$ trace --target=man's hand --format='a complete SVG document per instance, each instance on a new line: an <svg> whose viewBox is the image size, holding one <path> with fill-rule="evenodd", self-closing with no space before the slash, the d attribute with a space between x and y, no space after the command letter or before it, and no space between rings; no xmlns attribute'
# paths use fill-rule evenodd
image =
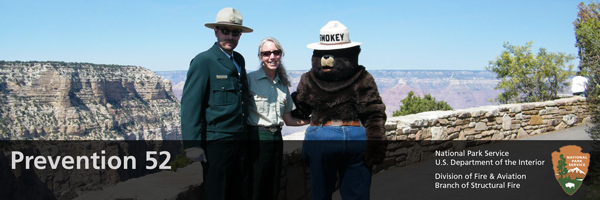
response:
<svg viewBox="0 0 600 200"><path fill-rule="evenodd" d="M193 161L196 161L207 162L205 154L203 149L199 147L191 147L193 148L189 148L185 149L185 153L187 158Z"/></svg>

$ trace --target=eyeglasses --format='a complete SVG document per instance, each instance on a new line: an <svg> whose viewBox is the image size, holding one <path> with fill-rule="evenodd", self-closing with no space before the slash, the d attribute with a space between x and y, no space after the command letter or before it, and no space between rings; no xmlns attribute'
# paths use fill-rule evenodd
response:
<svg viewBox="0 0 600 200"><path fill-rule="evenodd" d="M273 51L262 51L261 54L262 56L267 57L271 55L272 54L274 54L276 56L280 56L282 52L281 50L277 50Z"/></svg>
<svg viewBox="0 0 600 200"><path fill-rule="evenodd" d="M231 32L231 35L235 37L240 36L241 32L240 30L235 30L223 29L219 27L216 28L221 31L221 33L225 35L229 35Z"/></svg>

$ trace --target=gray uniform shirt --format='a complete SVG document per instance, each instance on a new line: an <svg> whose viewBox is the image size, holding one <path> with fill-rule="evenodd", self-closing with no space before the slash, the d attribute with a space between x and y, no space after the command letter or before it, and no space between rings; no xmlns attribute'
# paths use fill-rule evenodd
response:
<svg viewBox="0 0 600 200"><path fill-rule="evenodd" d="M256 71L252 72L247 75L250 94L252 99L251 99L249 107L248 125L261 126L281 126L285 124L282 117L284 113L291 112L295 107L287 86L282 83L277 75L275 77L273 81L270 80L262 68L261 68Z"/></svg>

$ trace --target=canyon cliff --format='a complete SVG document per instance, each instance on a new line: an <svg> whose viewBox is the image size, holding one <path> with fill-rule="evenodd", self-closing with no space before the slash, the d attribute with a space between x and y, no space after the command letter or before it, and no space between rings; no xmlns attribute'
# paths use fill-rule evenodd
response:
<svg viewBox="0 0 600 200"><path fill-rule="evenodd" d="M5 140L39 139L46 140L171 140L180 139L180 104L173 94L170 81L162 79L150 70L136 66L104 65L85 63L45 62L14 62L0 61L0 105L0 139Z"/></svg>

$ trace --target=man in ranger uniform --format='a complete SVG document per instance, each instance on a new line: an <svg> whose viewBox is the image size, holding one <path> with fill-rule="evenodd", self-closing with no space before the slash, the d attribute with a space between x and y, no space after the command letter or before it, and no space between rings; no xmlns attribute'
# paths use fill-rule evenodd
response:
<svg viewBox="0 0 600 200"><path fill-rule="evenodd" d="M245 162L247 149L245 144L248 137L244 127L248 113L246 100L248 93L244 56L233 50L237 45L242 33L249 33L254 30L242 25L242 16L236 9L228 7L219 11L215 23L206 23L205 26L214 30L217 41L211 48L197 55L191 62L183 92L181 103L181 124L183 141L187 157L194 161L202 161L204 177L204 199L243 199L246 195L247 168Z"/></svg>

